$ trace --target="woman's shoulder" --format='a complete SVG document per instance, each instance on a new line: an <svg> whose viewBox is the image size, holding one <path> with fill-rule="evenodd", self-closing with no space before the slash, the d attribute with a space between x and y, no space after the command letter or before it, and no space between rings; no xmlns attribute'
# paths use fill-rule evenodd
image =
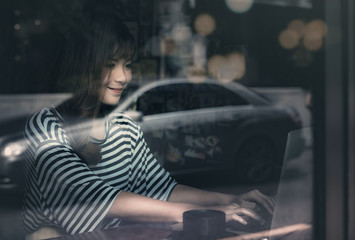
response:
<svg viewBox="0 0 355 240"><path fill-rule="evenodd" d="M46 107L33 114L31 118L27 122L24 133L26 138L30 140L32 143L37 144L44 141L49 140L55 140L59 139L64 141L63 128L61 122L60 116L58 116L53 108Z"/></svg>
<svg viewBox="0 0 355 240"><path fill-rule="evenodd" d="M34 128L38 129L41 128L45 129L54 124L56 125L60 124L63 120L61 116L56 111L54 107L45 107L33 114L28 120L26 126L28 128Z"/></svg>
<svg viewBox="0 0 355 240"><path fill-rule="evenodd" d="M59 113L56 111L55 107L45 107L33 114L31 118L30 117L30 121L36 121L45 122L49 120L49 119L57 121L61 121L63 120Z"/></svg>

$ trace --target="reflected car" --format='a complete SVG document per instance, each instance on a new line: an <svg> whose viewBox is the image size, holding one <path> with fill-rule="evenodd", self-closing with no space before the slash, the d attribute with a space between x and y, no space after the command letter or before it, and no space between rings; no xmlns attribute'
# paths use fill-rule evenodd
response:
<svg viewBox="0 0 355 240"><path fill-rule="evenodd" d="M175 80L161 80L143 85L131 84L127 90L127 96L122 99L116 111L124 112L138 122L152 151L163 166L174 176L178 178L187 174L194 175L203 172L209 173L219 171L222 175L241 182L258 182L277 177L280 171L288 132L301 127L301 122L297 111L291 108L280 108L273 105L264 97L244 86L235 82L224 83L210 79L197 83L191 81L187 79L177 79Z"/></svg>
<svg viewBox="0 0 355 240"><path fill-rule="evenodd" d="M242 182L258 182L267 180L279 174L288 132L301 127L301 122L297 112L292 109L275 107L267 99L248 88L238 83L224 83L210 79L198 83L185 79L169 79L155 81L144 84L139 84L133 81L127 88L118 105L114 111L123 112L135 120L141 127L148 145L155 156L164 168L168 170L178 180L186 176L196 176L201 173L208 177L210 173L224 173L221 175ZM1 124L0 133L1 154L0 159L0 188L24 186L24 153L25 147L22 132L11 132L14 126L18 129L25 124L28 117L24 117Z"/></svg>

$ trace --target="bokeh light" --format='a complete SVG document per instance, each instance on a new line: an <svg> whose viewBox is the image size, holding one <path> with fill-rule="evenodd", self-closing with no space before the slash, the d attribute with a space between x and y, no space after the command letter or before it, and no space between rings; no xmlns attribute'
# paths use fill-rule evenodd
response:
<svg viewBox="0 0 355 240"><path fill-rule="evenodd" d="M20 30L21 29L21 25L19 24L15 24L14 27L15 30Z"/></svg>
<svg viewBox="0 0 355 240"><path fill-rule="evenodd" d="M42 21L41 23L41 20L37 19L35 20L34 21L34 25L38 26L41 25Z"/></svg>
<svg viewBox="0 0 355 240"><path fill-rule="evenodd" d="M215 19L209 14L205 13L200 15L195 19L194 25L195 31L202 36L206 36L212 33L216 28L216 23Z"/></svg>
<svg viewBox="0 0 355 240"><path fill-rule="evenodd" d="M291 29L285 29L279 34L279 38L278 39L281 46L286 49L292 49L298 46L300 37L299 36L297 32Z"/></svg>
<svg viewBox="0 0 355 240"><path fill-rule="evenodd" d="M324 21L318 19L311 21L308 23L299 19L297 19L292 21L288 24L287 28L282 31L279 35L278 39L281 46L286 49L293 49L299 46L303 46L305 48L309 51L316 51L322 48L324 42L324 38L327 33L327 26Z"/></svg>
<svg viewBox="0 0 355 240"><path fill-rule="evenodd" d="M249 11L252 6L254 2L254 0L225 0L227 7L232 11L238 13L243 13Z"/></svg>
<svg viewBox="0 0 355 240"><path fill-rule="evenodd" d="M208 61L207 66L209 75L213 76L212 77L217 79L219 73L218 73L225 63L226 62L223 56L221 55L213 55Z"/></svg>
<svg viewBox="0 0 355 240"><path fill-rule="evenodd" d="M326 36L327 32L327 27L324 21L318 19L310 22L306 25L305 31L305 35L303 39L303 43L306 49L310 51L316 51L320 49L323 45L324 40L322 39Z"/></svg>
<svg viewBox="0 0 355 240"><path fill-rule="evenodd" d="M307 24L305 30L305 34L310 34L310 33L319 35L319 37L325 37L327 33L327 26L323 20L317 19L312 21Z"/></svg>
<svg viewBox="0 0 355 240"><path fill-rule="evenodd" d="M303 39L303 44L307 50L312 51L316 51L320 49L323 45L323 39L318 33L312 32L308 32Z"/></svg>
<svg viewBox="0 0 355 240"><path fill-rule="evenodd" d="M301 38L303 37L305 33L306 25L304 21L299 19L298 19L291 21L288 25L287 29L289 29L293 31L297 34L299 38Z"/></svg>
<svg viewBox="0 0 355 240"><path fill-rule="evenodd" d="M208 67L208 73L214 78L220 81L225 82L229 82L240 79L245 76L246 68L246 63L245 56L242 54L238 52L234 52L227 55L228 56L216 55L212 56L209 60L207 65Z"/></svg>
<svg viewBox="0 0 355 240"><path fill-rule="evenodd" d="M234 74L231 74L233 78L232 80L236 79L238 80L244 77L244 76L246 72L246 60L244 55L240 53L236 52L229 54L227 57L229 64L233 67L234 71L232 73Z"/></svg>

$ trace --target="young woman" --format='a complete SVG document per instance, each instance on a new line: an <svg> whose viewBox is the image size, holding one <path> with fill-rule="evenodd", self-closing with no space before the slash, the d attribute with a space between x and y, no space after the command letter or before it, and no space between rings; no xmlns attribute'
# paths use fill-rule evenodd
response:
<svg viewBox="0 0 355 240"><path fill-rule="evenodd" d="M132 79L130 66L135 53L134 39L127 28L113 15L96 13L88 17L80 27L73 26L67 39L61 60L58 64L61 73L60 77L63 82L75 85L73 97L58 107L46 108L35 114L28 122L25 129L25 136L28 146L27 177L23 221L29 239L53 236L60 234L74 234L115 227L119 226L122 220L151 222L181 222L183 212L192 209L208 208L224 211L228 220L235 220L246 224L242 214L258 219L260 217L251 209L258 202L272 212L274 201L257 190L240 195L231 195L204 191L179 184L159 165L146 144L139 126L128 117L120 113L111 113L112 108L119 100L123 90Z"/></svg>

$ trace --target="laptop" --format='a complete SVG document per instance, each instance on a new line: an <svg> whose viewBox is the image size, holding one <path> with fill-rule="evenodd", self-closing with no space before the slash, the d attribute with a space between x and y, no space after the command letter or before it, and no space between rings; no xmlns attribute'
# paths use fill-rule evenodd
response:
<svg viewBox="0 0 355 240"><path fill-rule="evenodd" d="M288 136L278 189L276 196L276 203L273 215L267 221L264 226L255 224L245 227L235 222L227 225L227 231L236 235L221 239L233 240L244 239L258 239L269 240L284 239L303 240L312 239L311 229L312 223L312 205L313 191L312 187L313 177L313 168L312 164L313 154L312 148L313 144L312 133L312 128L305 128L297 130L291 131Z"/></svg>

